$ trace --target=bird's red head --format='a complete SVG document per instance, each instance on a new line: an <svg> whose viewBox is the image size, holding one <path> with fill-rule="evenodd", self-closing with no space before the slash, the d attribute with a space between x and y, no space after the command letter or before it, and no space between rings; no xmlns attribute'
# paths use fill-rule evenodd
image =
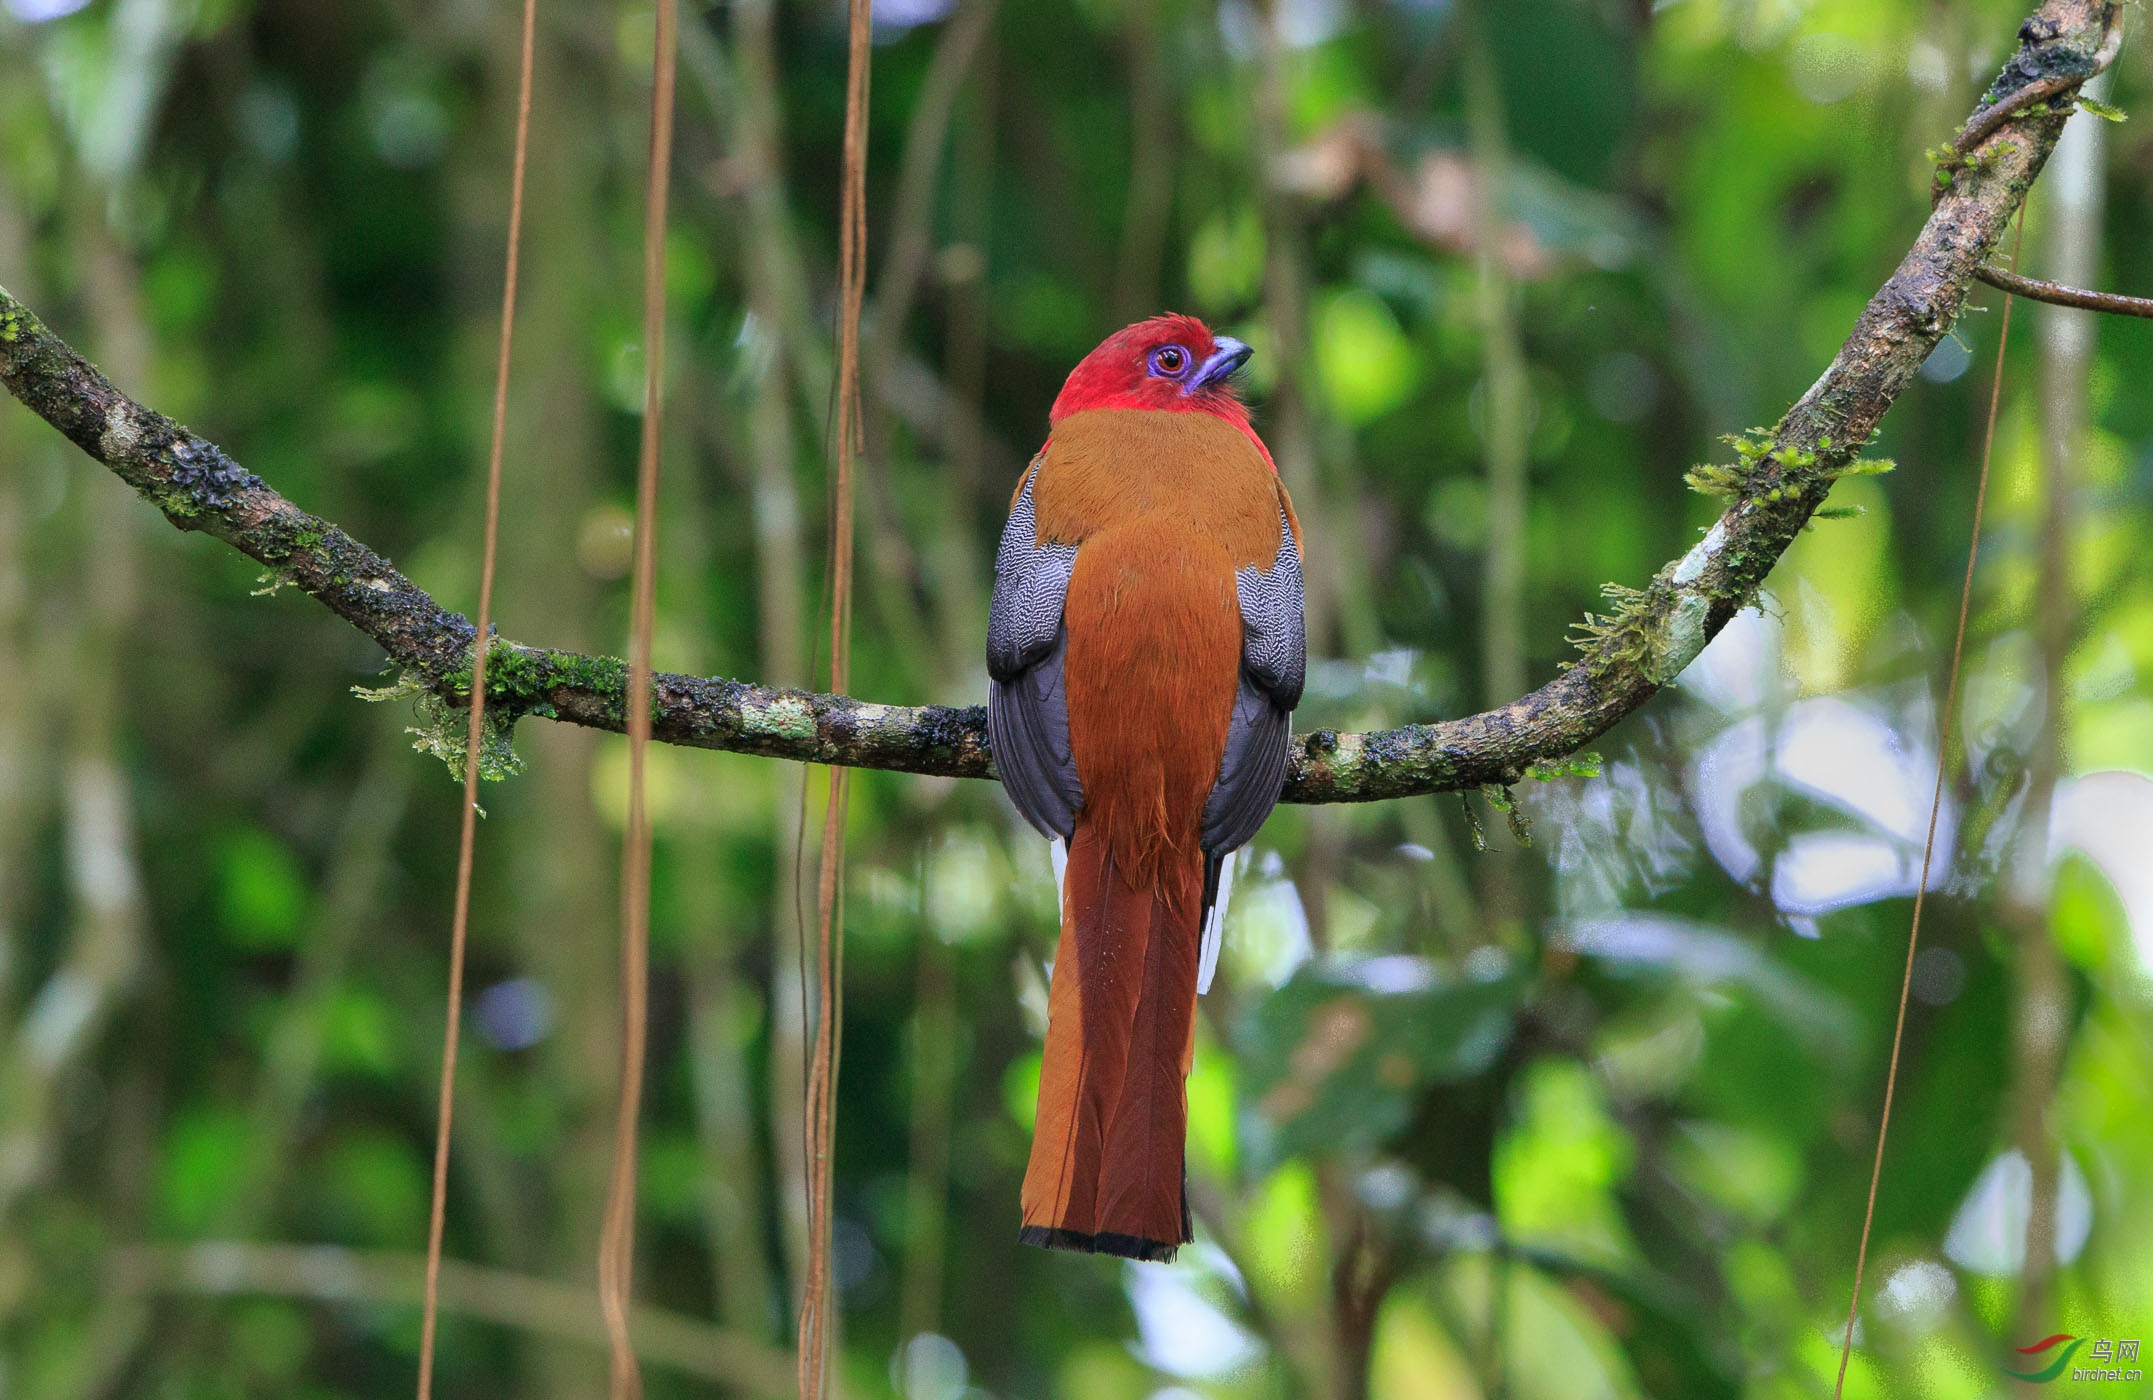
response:
<svg viewBox="0 0 2153 1400"><path fill-rule="evenodd" d="M1050 412L1050 424L1076 412L1098 409L1144 409L1207 412L1248 428L1248 412L1235 393L1230 379L1252 353L1247 345L1230 337L1214 336L1198 318L1171 313L1139 322L1110 336L1073 369Z"/></svg>

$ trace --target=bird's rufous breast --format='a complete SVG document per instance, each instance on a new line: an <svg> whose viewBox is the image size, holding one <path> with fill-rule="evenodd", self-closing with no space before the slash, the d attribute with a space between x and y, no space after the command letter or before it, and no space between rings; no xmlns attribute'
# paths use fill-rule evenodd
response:
<svg viewBox="0 0 2153 1400"><path fill-rule="evenodd" d="M1269 568L1279 550L1283 495L1276 474L1247 430L1210 413L1106 409L1071 414L1056 424L1032 484L1040 543L1079 543L1106 529L1144 517L1158 517L1162 525L1209 541L1225 551L1232 568Z"/></svg>

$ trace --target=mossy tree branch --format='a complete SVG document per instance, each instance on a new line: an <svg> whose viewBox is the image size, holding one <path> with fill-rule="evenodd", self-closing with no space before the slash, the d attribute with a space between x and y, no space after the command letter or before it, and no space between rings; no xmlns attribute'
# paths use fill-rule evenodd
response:
<svg viewBox="0 0 2153 1400"><path fill-rule="evenodd" d="M1610 589L1614 613L1587 623L1582 661L1508 706L1455 720L1363 734L1309 733L1295 745L1284 800L1308 803L1371 800L1510 782L1597 739L1679 673L1756 592L1773 565L1820 506L1953 321L2072 113L2076 86L2106 66L2121 38L2114 0L2046 0L2020 29L2021 45L1961 131L1971 135L1915 244L1866 308L1829 368L1771 432L1709 478L1729 505L1702 541L1640 589ZM0 288L0 383L163 512L174 525L220 538L315 598L381 645L411 692L441 706L467 703L474 629L337 526L298 508L201 436L129 399L22 305ZM654 677L654 736L666 742L811 762L949 776L993 777L982 707L899 707L725 679L663 674ZM508 724L528 714L619 732L626 675L621 661L494 640L488 667L488 706Z"/></svg>

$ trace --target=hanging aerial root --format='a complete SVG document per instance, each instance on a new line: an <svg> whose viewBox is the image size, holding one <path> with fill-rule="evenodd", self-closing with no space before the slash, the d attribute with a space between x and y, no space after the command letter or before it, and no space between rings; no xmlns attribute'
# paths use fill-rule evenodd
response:
<svg viewBox="0 0 2153 1400"><path fill-rule="evenodd" d="M457 869L453 898L444 1038L438 1088L436 1132L423 1289L417 1400L430 1400L434 1370L460 1030L474 868L478 788L482 779L504 777L516 767L510 740L515 715L487 713L486 675L491 648L474 647L468 719L461 744L452 742L448 725L418 731L421 746L459 766L463 783ZM523 0L517 109L482 540L477 635L489 635L498 552L500 506L529 140L537 0ZM427 695L420 709L446 710L438 696Z"/></svg>

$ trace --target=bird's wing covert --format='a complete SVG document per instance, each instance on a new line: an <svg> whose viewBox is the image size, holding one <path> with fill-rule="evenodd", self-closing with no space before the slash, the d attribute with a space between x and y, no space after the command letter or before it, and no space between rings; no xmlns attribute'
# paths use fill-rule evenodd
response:
<svg viewBox="0 0 2153 1400"><path fill-rule="evenodd" d="M1066 641L1062 615L1077 546L1039 543L1032 490L1037 470L1036 460L1015 500L996 555L996 576L990 607L987 654L990 685L988 712L990 746L999 776L1015 805L1031 824L1050 837L1070 837L1083 796L1071 749L1063 676Z"/></svg>
<svg viewBox="0 0 2153 1400"><path fill-rule="evenodd" d="M1253 837L1280 796L1286 771L1291 712L1301 696L1305 675L1304 589L1297 538L1291 517L1281 504L1280 549L1268 568L1244 567L1235 574L1243 631L1241 674L1219 777L1205 808L1201 835L1204 852L1214 856L1235 850Z"/></svg>
<svg viewBox="0 0 2153 1400"><path fill-rule="evenodd" d="M1288 713L1297 706L1304 686L1306 653L1303 574L1294 523L1281 505L1281 541L1278 553L1268 569L1243 568L1236 575L1237 598L1244 626L1243 667L1258 688Z"/></svg>

